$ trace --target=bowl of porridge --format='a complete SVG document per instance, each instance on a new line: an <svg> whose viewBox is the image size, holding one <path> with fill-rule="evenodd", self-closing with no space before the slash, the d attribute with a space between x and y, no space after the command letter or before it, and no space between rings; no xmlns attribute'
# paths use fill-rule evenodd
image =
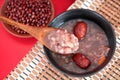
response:
<svg viewBox="0 0 120 80"><path fill-rule="evenodd" d="M114 32L109 22L102 16L94 11L93 11L86 9L74 9L72 10L66 11L59 15L54 19L52 21L49 25L51 27L61 28L64 29L73 34L78 38L79 42L79 49L75 52L71 54L61 54L55 53L49 50L48 48L44 47L44 52L45 50L46 55L50 61L57 69L66 74L73 76L81 77L85 76L89 76L99 71L105 67L109 62L114 54L116 42Z"/></svg>

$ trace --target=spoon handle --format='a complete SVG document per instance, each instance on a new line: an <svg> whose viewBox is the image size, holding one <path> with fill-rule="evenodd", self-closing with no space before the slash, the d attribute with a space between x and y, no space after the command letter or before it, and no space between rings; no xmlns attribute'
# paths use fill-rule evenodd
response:
<svg viewBox="0 0 120 80"><path fill-rule="evenodd" d="M25 25L14 21L7 18L3 16L0 16L0 20L3 22L16 27L21 29L27 32L33 36L34 36L34 37L38 35L37 33L41 32L40 31L40 27L39 29L36 27Z"/></svg>
<svg viewBox="0 0 120 80"><path fill-rule="evenodd" d="M48 46L44 40L47 34L52 31L57 29L54 28L52 28L45 26L47 27L43 27L39 28L41 27L37 28L39 27L25 25L14 21L15 20L11 20L3 16L0 16L0 21L1 21L10 25L14 26L23 30L30 34L43 44L43 45Z"/></svg>

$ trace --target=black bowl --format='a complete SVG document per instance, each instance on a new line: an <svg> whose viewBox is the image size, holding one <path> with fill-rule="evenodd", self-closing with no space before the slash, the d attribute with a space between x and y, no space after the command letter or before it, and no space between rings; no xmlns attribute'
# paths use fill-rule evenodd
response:
<svg viewBox="0 0 120 80"><path fill-rule="evenodd" d="M91 71L84 73L79 73L71 72L67 70L66 70L60 66L58 64L60 63L56 63L54 59L53 58L52 54L50 53L52 53L48 48L44 47L45 53L51 63L58 69L64 73L72 76L82 77L86 76L90 76L90 75L95 73L99 71L108 64L114 54L116 44L116 40L115 37L114 32L109 22L103 17L99 14L93 11L86 9L72 9L74 10L70 10L63 13L56 17L49 25L49 26L59 28L61 25L70 20L77 19L84 19L92 21L99 25L103 30L105 33L108 39L108 43L109 43L110 50L108 54L107 58L104 63L95 69Z"/></svg>

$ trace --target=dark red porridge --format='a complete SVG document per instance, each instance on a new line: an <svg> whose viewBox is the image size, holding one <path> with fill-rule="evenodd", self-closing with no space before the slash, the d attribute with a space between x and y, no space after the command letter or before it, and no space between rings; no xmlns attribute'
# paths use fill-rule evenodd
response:
<svg viewBox="0 0 120 80"><path fill-rule="evenodd" d="M67 22L62 25L61 24L61 28L65 29L69 32L72 33L78 38L79 42L79 48L75 53L71 54L64 55L53 53L52 54L54 59L58 64L60 66L69 71L80 73L84 73L92 70L96 68L104 62L106 58L107 54L108 53L110 48L109 47L108 41L106 36L103 30L95 23L88 20L83 20L79 19L77 20L71 20ZM80 29L79 30L79 31L76 30Z"/></svg>

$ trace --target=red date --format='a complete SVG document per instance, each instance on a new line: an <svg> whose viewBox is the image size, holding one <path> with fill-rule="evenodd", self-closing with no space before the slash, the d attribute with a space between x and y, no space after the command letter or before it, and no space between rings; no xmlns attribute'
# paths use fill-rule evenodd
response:
<svg viewBox="0 0 120 80"><path fill-rule="evenodd" d="M73 31L75 36L80 40L83 38L84 38L85 35L87 31L87 24L85 22L81 21L82 22L79 22L75 25L74 30L75 31Z"/></svg>
<svg viewBox="0 0 120 80"><path fill-rule="evenodd" d="M89 59L85 56L83 54L77 53L75 54L74 54L72 58L76 65L78 65L80 68L85 69L89 67L91 63Z"/></svg>

